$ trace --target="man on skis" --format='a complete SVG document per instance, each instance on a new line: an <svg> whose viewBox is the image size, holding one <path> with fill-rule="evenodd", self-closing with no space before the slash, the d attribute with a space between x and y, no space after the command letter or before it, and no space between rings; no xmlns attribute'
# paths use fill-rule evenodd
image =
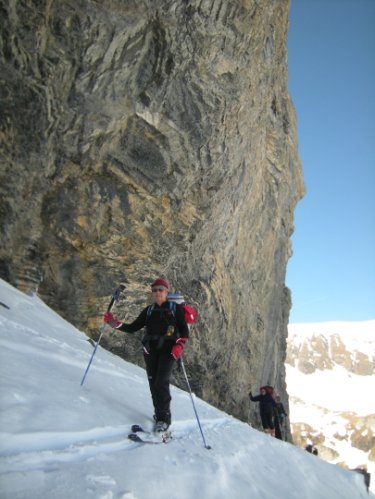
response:
<svg viewBox="0 0 375 499"><path fill-rule="evenodd" d="M128 324L120 321L109 311L104 316L104 321L112 327L128 333L133 333L143 328L147 329L142 341L147 374L154 408L154 418L156 422L154 430L158 432L165 432L171 424L170 399L170 379L174 362L180 358L185 344L189 335L189 330L185 318L184 310L179 304L168 301L167 297L170 287L168 280L163 278L157 278L152 284L153 304L143 309L139 315L133 322Z"/></svg>

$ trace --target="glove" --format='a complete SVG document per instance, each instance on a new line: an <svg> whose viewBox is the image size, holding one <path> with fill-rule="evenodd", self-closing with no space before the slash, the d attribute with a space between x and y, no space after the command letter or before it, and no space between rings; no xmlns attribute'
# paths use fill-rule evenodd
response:
<svg viewBox="0 0 375 499"><path fill-rule="evenodd" d="M113 328L118 328L122 325L122 321L121 323L116 317L115 318L111 312L108 312L104 315L103 319L105 323L106 323Z"/></svg>
<svg viewBox="0 0 375 499"><path fill-rule="evenodd" d="M175 360L177 360L182 356L183 350L184 345L187 340L187 338L178 338L174 346L172 347L171 354Z"/></svg>

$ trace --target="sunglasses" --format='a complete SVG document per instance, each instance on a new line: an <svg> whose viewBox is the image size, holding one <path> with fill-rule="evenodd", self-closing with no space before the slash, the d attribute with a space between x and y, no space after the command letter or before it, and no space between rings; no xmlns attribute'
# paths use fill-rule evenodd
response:
<svg viewBox="0 0 375 499"><path fill-rule="evenodd" d="M153 294L155 292L161 291L160 292L167 290L168 289L163 286L159 286L161 287L153 287L152 290Z"/></svg>

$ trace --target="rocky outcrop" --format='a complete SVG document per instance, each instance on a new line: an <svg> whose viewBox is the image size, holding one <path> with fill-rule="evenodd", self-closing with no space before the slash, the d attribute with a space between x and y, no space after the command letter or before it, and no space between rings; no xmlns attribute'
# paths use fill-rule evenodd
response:
<svg viewBox="0 0 375 499"><path fill-rule="evenodd" d="M291 423L293 441L296 445L304 448L307 442L312 441L319 450L319 456L328 461L336 460L340 457L337 442L346 442L355 450L362 451L369 461L375 461L375 445L374 422L374 415L364 416L360 417L353 413L347 412L336 412L331 415L332 421L341 419L343 423L340 432L327 436L324 432L317 429L306 423L300 422ZM295 403L294 398L291 396L291 405ZM322 411L327 415L328 411Z"/></svg>
<svg viewBox="0 0 375 499"><path fill-rule="evenodd" d="M344 342L339 334L335 334L326 336L317 334L313 334L311 337L305 336L304 339L301 335L300 341L295 341L291 337L288 346L286 362L292 366L297 367L303 374L310 374L318 370L332 369L336 365L342 367L347 371L362 376L372 376L375 372L375 360L372 350L366 352L350 348Z"/></svg>
<svg viewBox="0 0 375 499"><path fill-rule="evenodd" d="M116 312L127 321L134 318L151 297L146 292L153 276L164 275L199 309L200 317L186 352L186 363L195 392L210 402L245 420L249 413L248 388L263 383L274 384L286 403L284 366L290 297L284 284L295 205L304 192L297 150L295 117L288 93L286 44L289 1L152 0L112 0L106 3L93 0L10 0L1 6L1 199L0 212L2 232L0 256L1 276L21 289L35 291L58 312L94 338L113 287L125 280L129 283ZM132 361L142 363L139 341L112 331L107 334L102 344ZM257 408L251 405L250 420L255 421Z"/></svg>

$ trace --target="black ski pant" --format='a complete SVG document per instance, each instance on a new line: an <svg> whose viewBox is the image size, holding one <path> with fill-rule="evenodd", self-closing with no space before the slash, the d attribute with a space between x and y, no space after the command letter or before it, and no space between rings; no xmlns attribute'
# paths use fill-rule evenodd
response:
<svg viewBox="0 0 375 499"><path fill-rule="evenodd" d="M260 415L263 429L271 429L271 430L275 429L274 418L273 408L271 407L267 407L263 408L260 408Z"/></svg>
<svg viewBox="0 0 375 499"><path fill-rule="evenodd" d="M171 351L160 351L156 350L151 352L148 354L144 354L148 379L153 403L155 411L156 420L166 421L169 425L171 421L170 408L170 403L171 399L170 390L170 379L173 367L175 361L170 352Z"/></svg>

